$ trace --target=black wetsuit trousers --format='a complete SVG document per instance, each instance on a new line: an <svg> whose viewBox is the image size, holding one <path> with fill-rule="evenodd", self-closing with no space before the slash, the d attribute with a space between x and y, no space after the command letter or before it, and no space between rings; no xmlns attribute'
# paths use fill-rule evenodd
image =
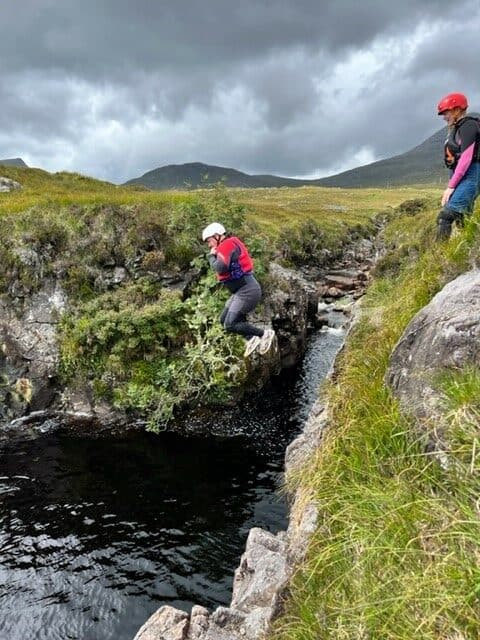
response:
<svg viewBox="0 0 480 640"><path fill-rule="evenodd" d="M243 336L247 339L255 335L261 337L265 331L247 322L246 315L254 309L261 299L262 293L260 285L253 275L245 276L246 283L235 292L227 301L220 317L220 321L225 330L230 332L239 334Z"/></svg>

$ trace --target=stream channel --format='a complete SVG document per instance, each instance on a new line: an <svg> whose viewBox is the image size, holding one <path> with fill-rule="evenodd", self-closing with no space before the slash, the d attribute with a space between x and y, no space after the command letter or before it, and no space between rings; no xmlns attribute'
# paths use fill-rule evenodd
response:
<svg viewBox="0 0 480 640"><path fill-rule="evenodd" d="M131 640L148 617L164 603L189 611L194 603L211 608L230 602L234 570L239 563L250 527L261 527L274 533L287 527L287 505L278 492L282 480L285 448L300 431L318 392L318 386L327 373L344 339L344 314L330 312L329 328L311 334L305 356L299 366L284 372L257 395L246 400L240 407L223 409L214 416L220 432L226 425L233 436L183 436L167 433L155 435L142 432L122 437L82 438L46 428L28 437L0 439L0 640Z"/></svg>

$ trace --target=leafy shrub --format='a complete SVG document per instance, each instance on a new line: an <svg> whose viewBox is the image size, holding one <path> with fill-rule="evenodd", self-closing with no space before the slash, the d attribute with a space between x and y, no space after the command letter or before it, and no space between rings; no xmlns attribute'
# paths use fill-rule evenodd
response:
<svg viewBox="0 0 480 640"><path fill-rule="evenodd" d="M118 407L138 411L148 417L150 429L156 430L173 416L175 409L193 402L216 402L227 399L232 389L242 383L246 374L243 361L238 358L242 343L240 338L226 335L217 319L225 297L213 290L214 281L210 273L188 301L182 301L180 293L162 289L154 301L148 299L153 294L146 284L125 286L114 294L110 292L82 305L76 313L65 317L62 322L61 355L64 377L68 380L80 374L90 379L95 392L112 400Z"/></svg>

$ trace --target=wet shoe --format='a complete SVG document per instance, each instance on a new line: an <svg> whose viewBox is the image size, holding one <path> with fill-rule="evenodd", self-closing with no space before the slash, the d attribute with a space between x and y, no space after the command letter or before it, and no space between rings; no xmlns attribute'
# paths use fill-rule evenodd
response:
<svg viewBox="0 0 480 640"><path fill-rule="evenodd" d="M260 354L264 354L269 351L273 343L275 336L274 330L270 329L266 329L260 341L260 345L259 350Z"/></svg>
<svg viewBox="0 0 480 640"><path fill-rule="evenodd" d="M244 353L244 357L247 357L253 353L261 343L261 338L258 336L252 336L247 342L246 347Z"/></svg>

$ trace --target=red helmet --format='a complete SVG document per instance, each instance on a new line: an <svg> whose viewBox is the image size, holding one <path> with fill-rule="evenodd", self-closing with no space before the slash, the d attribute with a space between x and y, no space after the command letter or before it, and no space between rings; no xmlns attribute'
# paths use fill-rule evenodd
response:
<svg viewBox="0 0 480 640"><path fill-rule="evenodd" d="M438 109L438 115L442 115L446 110L452 109L457 107L465 111L468 107L468 103L467 99L465 95L460 93L451 93L442 98L438 104L437 111Z"/></svg>

